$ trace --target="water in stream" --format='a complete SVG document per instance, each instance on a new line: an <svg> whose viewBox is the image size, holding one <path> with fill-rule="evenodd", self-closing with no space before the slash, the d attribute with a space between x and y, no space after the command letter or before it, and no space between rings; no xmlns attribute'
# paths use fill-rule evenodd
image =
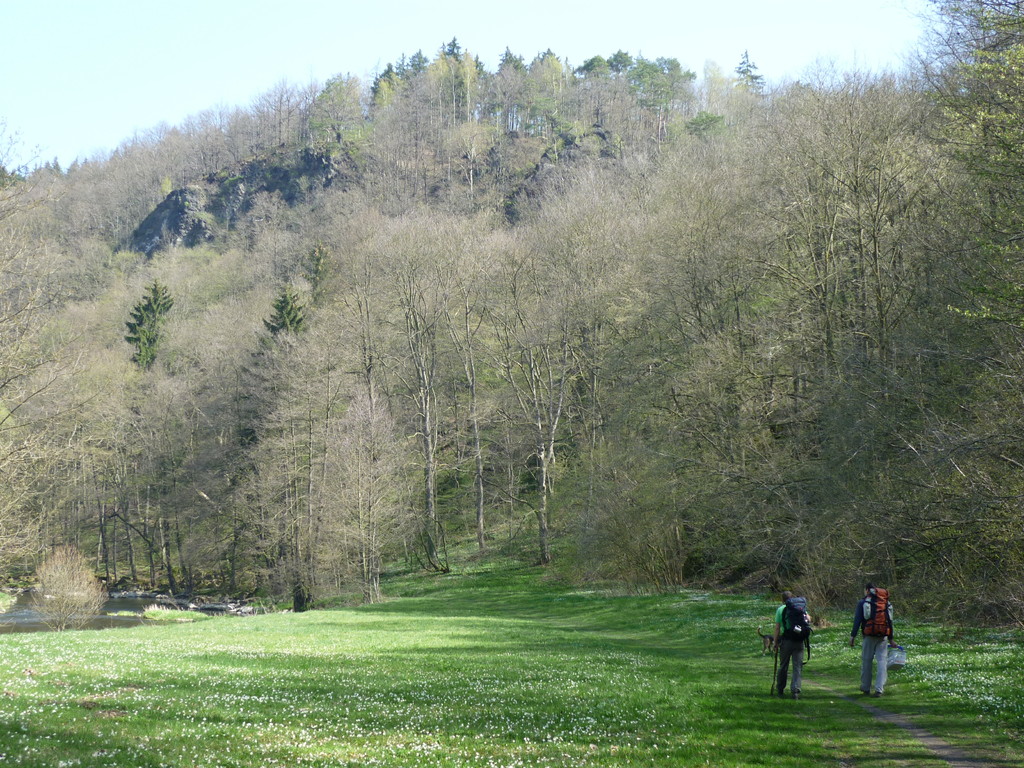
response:
<svg viewBox="0 0 1024 768"><path fill-rule="evenodd" d="M120 597L107 600L102 613L92 617L85 623L84 628L97 629L134 626L145 622L141 611L157 602L152 598L133 598ZM0 634L8 633L46 631L50 630L37 609L37 600L44 599L34 592L23 592L17 596L15 603L5 612L0 613ZM131 612L132 615L111 615L109 614Z"/></svg>

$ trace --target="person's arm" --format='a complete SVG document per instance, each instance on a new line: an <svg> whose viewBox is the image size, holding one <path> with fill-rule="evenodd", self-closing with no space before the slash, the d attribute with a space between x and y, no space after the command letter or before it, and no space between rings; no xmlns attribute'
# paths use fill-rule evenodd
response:
<svg viewBox="0 0 1024 768"><path fill-rule="evenodd" d="M782 613L784 609L784 605L777 609L775 617L775 625L774 640L777 648L780 639L781 631L781 623Z"/></svg>
<svg viewBox="0 0 1024 768"><path fill-rule="evenodd" d="M863 600L858 602L855 610L854 621L849 643L852 648L855 644L856 636L863 622L863 608L862 610Z"/></svg>

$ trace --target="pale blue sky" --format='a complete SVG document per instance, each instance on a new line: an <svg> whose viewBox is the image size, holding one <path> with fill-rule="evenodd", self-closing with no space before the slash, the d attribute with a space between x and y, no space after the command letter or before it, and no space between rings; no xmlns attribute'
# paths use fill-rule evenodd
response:
<svg viewBox="0 0 1024 768"><path fill-rule="evenodd" d="M177 124L190 115L218 106L248 106L254 98L284 80L299 85L346 73L366 79L402 55L422 50L429 58L453 36L492 71L506 47L528 60L548 48L575 67L596 54L608 56L619 50L649 58L673 57L700 75L709 60L731 73L746 49L762 75L771 80L797 78L818 62L833 62L843 69L899 68L916 45L925 26L919 16L928 0L624 0L483 2L479 0L273 0L0 0L4 39L0 47L0 119L18 138L21 148L8 164L58 158L62 165L114 149L123 140L162 123Z"/></svg>

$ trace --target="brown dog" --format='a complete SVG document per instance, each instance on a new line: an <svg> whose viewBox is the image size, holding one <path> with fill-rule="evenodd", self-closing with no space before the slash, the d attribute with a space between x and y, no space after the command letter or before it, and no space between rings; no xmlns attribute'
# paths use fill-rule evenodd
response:
<svg viewBox="0 0 1024 768"><path fill-rule="evenodd" d="M757 627L757 633L762 642L762 655L768 652L773 652L775 648L775 640L774 635L768 635L762 634L760 625Z"/></svg>

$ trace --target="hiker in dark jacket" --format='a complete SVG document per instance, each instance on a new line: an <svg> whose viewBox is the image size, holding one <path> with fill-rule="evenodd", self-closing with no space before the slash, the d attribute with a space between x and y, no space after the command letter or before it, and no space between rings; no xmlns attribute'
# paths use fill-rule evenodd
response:
<svg viewBox="0 0 1024 768"><path fill-rule="evenodd" d="M850 647L854 647L858 630L862 633L861 679L860 688L863 695L882 696L887 678L888 648L892 642L893 628L887 591L868 582L865 586L864 596L857 604L850 640ZM884 607L881 613L872 610L872 604L877 605L880 600ZM873 661L875 666L874 689L872 693L872 665Z"/></svg>
<svg viewBox="0 0 1024 768"><path fill-rule="evenodd" d="M778 655L779 665L776 686L779 697L784 696L790 662L792 661L793 671L790 687L792 698L799 699L801 690L805 638L791 638L787 632L791 628L786 618L787 603L795 597L792 592L786 591L782 593L783 604L777 609L775 617L775 644Z"/></svg>

